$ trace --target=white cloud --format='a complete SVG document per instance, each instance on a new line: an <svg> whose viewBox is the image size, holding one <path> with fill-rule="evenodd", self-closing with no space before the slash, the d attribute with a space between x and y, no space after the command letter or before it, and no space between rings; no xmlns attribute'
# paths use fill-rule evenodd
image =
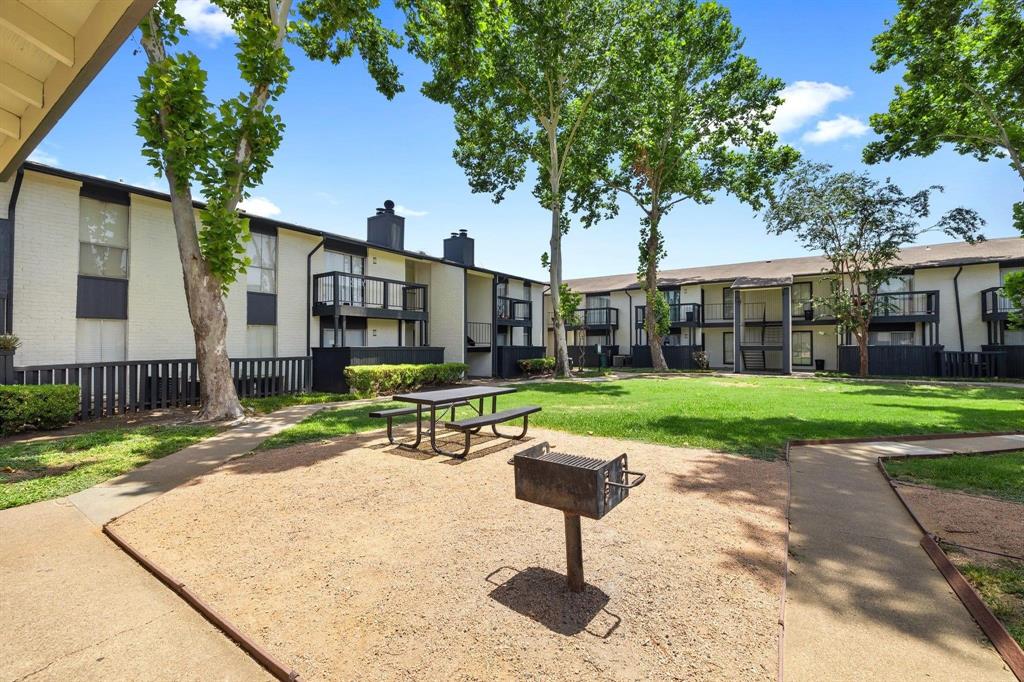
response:
<svg viewBox="0 0 1024 682"><path fill-rule="evenodd" d="M281 209L266 197L252 196L240 202L239 208L244 211L251 214L264 217L273 217L281 214Z"/></svg>
<svg viewBox="0 0 1024 682"><path fill-rule="evenodd" d="M840 114L836 118L828 120L821 120L816 123L815 129L807 132L802 137L803 141L814 144L819 144L833 141L847 137L858 137L867 133L869 129L865 123L855 118Z"/></svg>
<svg viewBox="0 0 1024 682"><path fill-rule="evenodd" d="M59 162L58 158L51 154L43 150L37 148L29 155L28 160L33 162L51 166L58 166Z"/></svg>
<svg viewBox="0 0 1024 682"><path fill-rule="evenodd" d="M849 88L826 82L796 81L782 90L779 95L785 100L777 109L771 127L778 134L798 129L811 119L824 113L830 104L847 98L853 93Z"/></svg>
<svg viewBox="0 0 1024 682"><path fill-rule="evenodd" d="M185 20L186 27L190 33L204 36L214 41L233 34L231 20L225 15L221 9L210 4L209 0L177 0L177 10Z"/></svg>
<svg viewBox="0 0 1024 682"><path fill-rule="evenodd" d="M423 217L428 215L428 211L415 210L401 205L397 205L394 210L399 215L409 218Z"/></svg>

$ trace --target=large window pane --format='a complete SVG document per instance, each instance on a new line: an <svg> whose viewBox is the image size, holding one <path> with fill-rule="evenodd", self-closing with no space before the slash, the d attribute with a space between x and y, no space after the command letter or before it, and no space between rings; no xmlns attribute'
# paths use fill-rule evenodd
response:
<svg viewBox="0 0 1024 682"><path fill-rule="evenodd" d="M252 233L246 248L250 264L247 270L247 287L249 291L265 293L276 293L276 236L257 233Z"/></svg>
<svg viewBox="0 0 1024 682"><path fill-rule="evenodd" d="M808 366L812 364L812 332L794 332L792 335L792 364L800 366Z"/></svg>
<svg viewBox="0 0 1024 682"><path fill-rule="evenodd" d="M249 325L247 328L247 357L254 358L268 358L276 356L276 327L272 325Z"/></svg>
<svg viewBox="0 0 1024 682"><path fill-rule="evenodd" d="M126 249L96 245L87 243L80 243L80 266L79 273L83 275L126 279L128 275L128 253Z"/></svg>
<svg viewBox="0 0 1024 682"><path fill-rule="evenodd" d="M723 334L723 342L724 346L723 351L723 358L724 364L733 364L734 360L734 349L733 344L734 334L731 332L727 332Z"/></svg>
<svg viewBox="0 0 1024 682"><path fill-rule="evenodd" d="M83 275L124 279L128 277L128 207L120 204L109 203L82 197L80 201L79 226L80 254L79 273Z"/></svg>
<svg viewBox="0 0 1024 682"><path fill-rule="evenodd" d="M111 362L124 361L126 357L126 321L122 320L98 319L77 319L76 348L76 362L85 363Z"/></svg>

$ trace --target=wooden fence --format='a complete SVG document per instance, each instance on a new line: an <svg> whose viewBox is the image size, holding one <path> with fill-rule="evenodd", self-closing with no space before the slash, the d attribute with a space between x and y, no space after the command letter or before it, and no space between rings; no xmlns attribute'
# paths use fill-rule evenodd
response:
<svg viewBox="0 0 1024 682"><path fill-rule="evenodd" d="M518 362L524 359L537 359L545 357L546 349L541 346L497 346L495 350L496 354L496 376L505 379L516 378L523 374Z"/></svg>
<svg viewBox="0 0 1024 682"><path fill-rule="evenodd" d="M868 347L868 356L869 374L877 376L939 376L938 356L944 347L940 345L931 346L909 345L880 345ZM838 366L840 371L854 375L859 374L860 360L857 346L839 346Z"/></svg>
<svg viewBox="0 0 1024 682"><path fill-rule="evenodd" d="M973 351L969 352L951 351L944 351L939 354L939 366L942 377L979 378L1002 377L1006 376L1006 353L1002 351Z"/></svg>
<svg viewBox="0 0 1024 682"><path fill-rule="evenodd" d="M84 420L156 409L196 406L200 403L200 378L196 361L192 359L163 360L28 366L14 368L14 384L67 384L80 386L80 410L77 418ZM311 359L302 356L278 358L243 358L230 360L231 371L239 397L264 397L310 390Z"/></svg>

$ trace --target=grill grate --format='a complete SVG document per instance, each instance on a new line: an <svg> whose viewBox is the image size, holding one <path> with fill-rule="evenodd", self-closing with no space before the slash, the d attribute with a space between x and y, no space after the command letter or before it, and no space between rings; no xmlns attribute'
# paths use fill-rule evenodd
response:
<svg viewBox="0 0 1024 682"><path fill-rule="evenodd" d="M607 461L577 455L555 452L547 452L532 458L539 460L574 468L590 470L596 470L600 469L606 465Z"/></svg>

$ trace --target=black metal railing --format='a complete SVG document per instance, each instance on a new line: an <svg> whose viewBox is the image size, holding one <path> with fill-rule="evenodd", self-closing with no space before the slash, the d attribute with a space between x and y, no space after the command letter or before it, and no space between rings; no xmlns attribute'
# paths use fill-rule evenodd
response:
<svg viewBox="0 0 1024 682"><path fill-rule="evenodd" d="M611 307L596 307L594 308L587 308L577 309L573 315L565 320L565 324L567 328L578 328L612 326L617 328L618 324L618 309ZM553 316L548 322L553 324Z"/></svg>
<svg viewBox="0 0 1024 682"><path fill-rule="evenodd" d="M883 320L887 318L937 318L939 313L939 291L916 291L914 292L890 292L877 294L874 307L873 318L877 320Z"/></svg>
<svg viewBox="0 0 1024 682"><path fill-rule="evenodd" d="M314 275L313 289L314 293L314 306L331 307L335 305L361 307L363 308L425 312L427 307L427 285L418 284L362 275L357 275L339 272L327 272Z"/></svg>
<svg viewBox="0 0 1024 682"><path fill-rule="evenodd" d="M468 348L479 347L489 347L492 342L492 327L490 323L474 322L466 322L466 343Z"/></svg>
<svg viewBox="0 0 1024 682"><path fill-rule="evenodd" d="M1006 353L1001 351L939 351L939 365L941 377L974 378L981 378L1005 376Z"/></svg>
<svg viewBox="0 0 1024 682"><path fill-rule="evenodd" d="M77 418L84 420L154 409L195 406L200 404L200 377L196 360L191 359L162 360L25 366L15 368L14 379L17 384L64 384L80 386L80 408ZM308 391L311 379L311 361L308 356L273 358L240 358L230 360L231 372L239 397L260 397Z"/></svg>
<svg viewBox="0 0 1024 682"><path fill-rule="evenodd" d="M702 304L694 303L679 303L675 304L669 304L669 325L698 324L702 321L701 312ZM644 326L646 314L646 305L637 305L635 308L636 326L640 328Z"/></svg>
<svg viewBox="0 0 1024 682"><path fill-rule="evenodd" d="M981 292L982 302L982 309L983 319L990 319L991 317L1000 316L1004 317L1016 309L1005 293L1003 287L992 287Z"/></svg>
<svg viewBox="0 0 1024 682"><path fill-rule="evenodd" d="M734 307L732 303L715 303L711 304L704 304L703 308L704 322L721 322L732 321L734 316Z"/></svg>
<svg viewBox="0 0 1024 682"><path fill-rule="evenodd" d="M528 300L502 296L497 296L496 306L497 319L505 321L529 321L532 317L532 302Z"/></svg>

